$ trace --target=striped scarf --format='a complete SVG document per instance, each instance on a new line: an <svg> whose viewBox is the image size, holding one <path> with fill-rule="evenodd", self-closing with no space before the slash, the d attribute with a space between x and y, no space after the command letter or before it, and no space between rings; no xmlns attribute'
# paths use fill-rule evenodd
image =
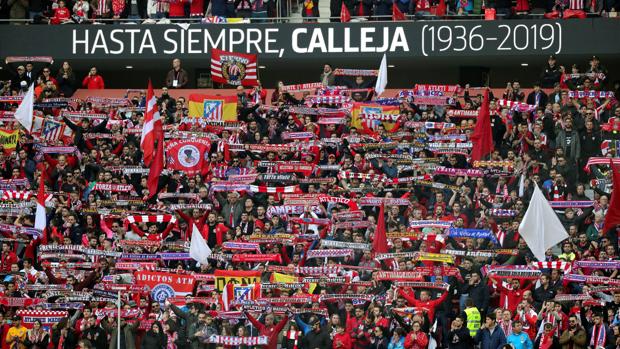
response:
<svg viewBox="0 0 620 349"><path fill-rule="evenodd" d="M166 222L175 223L177 218L173 215L167 214L163 214L161 215L133 215L125 217L125 221L132 224L135 223L162 223Z"/></svg>
<svg viewBox="0 0 620 349"><path fill-rule="evenodd" d="M590 343L590 347L597 349L605 348L606 340L607 342L606 335L606 329L604 325L600 324L601 325L597 325L593 326L591 339Z"/></svg>
<svg viewBox="0 0 620 349"><path fill-rule="evenodd" d="M512 321L510 320L506 321L504 320L500 320L499 325L499 326L502 330L504 333L506 338L512 334Z"/></svg>
<svg viewBox="0 0 620 349"><path fill-rule="evenodd" d="M339 180L346 179L348 180L353 179L359 179L365 181L379 181L384 182L388 180L387 176L386 176L382 174L381 175L377 174L371 174L355 172L347 171L340 171L337 176Z"/></svg>

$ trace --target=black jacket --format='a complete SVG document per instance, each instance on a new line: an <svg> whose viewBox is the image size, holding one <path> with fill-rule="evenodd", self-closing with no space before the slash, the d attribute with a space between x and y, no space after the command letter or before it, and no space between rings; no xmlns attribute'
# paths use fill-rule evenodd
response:
<svg viewBox="0 0 620 349"><path fill-rule="evenodd" d="M554 84L560 80L562 74L558 64L555 64L554 67L551 67L547 64L543 70L540 77L541 79L541 87L546 88L550 88L554 87Z"/></svg>
<svg viewBox="0 0 620 349"><path fill-rule="evenodd" d="M551 300L555 297L556 291L550 286L548 286L546 290L542 286L535 289L534 290L532 295L536 303L537 307L539 307L546 301Z"/></svg>
<svg viewBox="0 0 620 349"><path fill-rule="evenodd" d="M107 126L108 119L104 119L101 123L96 126L92 126L86 129L84 129L80 126L77 125L67 118L63 116L63 120L68 127L74 132L74 142L77 146L80 151L87 151L86 143L85 143L83 135L85 133L107 133L106 124Z"/></svg>
<svg viewBox="0 0 620 349"><path fill-rule="evenodd" d="M447 339L448 343L448 349L468 349L473 347L473 340L468 329L464 327L459 328L461 329L455 330L451 330L448 335Z"/></svg>
<svg viewBox="0 0 620 349"><path fill-rule="evenodd" d="M84 331L82 335L83 337L89 340L95 349L103 349L107 348L107 335L104 329L99 326L93 328L89 328Z"/></svg>
<svg viewBox="0 0 620 349"><path fill-rule="evenodd" d="M304 335L302 342L302 348L307 349L322 348L320 349L327 348L332 348L332 342L329 333L323 328L318 332L311 331Z"/></svg>
<svg viewBox="0 0 620 349"><path fill-rule="evenodd" d="M144 337L142 341L141 348L144 349L161 349L166 347L167 343L167 339L166 335L161 332L160 331L157 335L153 330L149 330Z"/></svg>
<svg viewBox="0 0 620 349"><path fill-rule="evenodd" d="M489 301L489 290L486 284L482 281L475 286L470 286L469 291L469 296L473 301L475 306L482 311L486 311L488 307Z"/></svg>

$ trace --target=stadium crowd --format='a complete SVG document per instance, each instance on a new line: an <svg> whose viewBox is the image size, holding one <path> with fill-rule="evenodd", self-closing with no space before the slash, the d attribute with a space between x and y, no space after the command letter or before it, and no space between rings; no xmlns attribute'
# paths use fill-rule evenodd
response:
<svg viewBox="0 0 620 349"><path fill-rule="evenodd" d="M99 98L93 88L88 100L70 99L79 81L65 61L55 76L48 64L39 73L32 63L17 66L16 78L3 86L0 107L4 132L21 128L11 117L31 81L37 85L35 116L44 120L40 133L21 131L14 149L0 153L2 200L0 210L2 295L0 299L0 328L2 348L160 349L164 348L413 349L434 348L529 349L533 348L602 349L620 348L620 289L617 220L603 230L606 214L620 208L610 206L612 159L617 157L620 123L620 106L612 93L619 91L596 56L590 59L587 71L565 72L552 55L533 90L526 94L517 80L508 84L502 96L488 96L494 149L485 161L469 162L472 132L483 103L483 90L455 86L419 85L396 96L373 97L374 76L338 75L330 65L324 66L319 86L279 85L270 96L261 87L237 88L237 121L192 122L187 116L191 96L172 98L165 87L156 104L168 139L206 139L210 141L202 169L190 177L176 170L162 170L156 193L149 193L141 143L146 95L143 91L123 99ZM546 252L545 260L537 262L518 230L536 186L540 186L570 237ZM197 228L212 251L209 263L198 264L185 253ZM145 276L193 280L185 295L174 296L184 284L178 280L152 294L142 287ZM38 201L47 205L45 230L36 231L33 204ZM82 81L84 88L105 86L94 67ZM61 133L45 126L46 119L68 127ZM359 102L380 111L358 113ZM123 310L116 311L119 289Z"/></svg>
<svg viewBox="0 0 620 349"><path fill-rule="evenodd" d="M13 24L23 24L27 21L36 24L65 24L88 23L107 24L127 22L148 23L170 19L176 22L209 23L220 23L245 21L262 22L269 18L288 17L298 13L312 21L321 16L319 9L319 0L288 1L266 0L139 0L1 0L0 4L0 19L11 19ZM343 5L350 14L359 20L404 20L406 15L427 19L436 19L448 16L456 16L461 19L471 15L507 18L584 18L588 16L604 16L615 17L620 6L619 0L606 0L600 1L586 0L498 0L487 2L480 0L348 0L329 0L329 17L332 22L339 22Z"/></svg>

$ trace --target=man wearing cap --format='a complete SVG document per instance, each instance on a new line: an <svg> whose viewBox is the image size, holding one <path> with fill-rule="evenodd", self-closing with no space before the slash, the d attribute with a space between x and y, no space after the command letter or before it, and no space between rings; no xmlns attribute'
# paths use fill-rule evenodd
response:
<svg viewBox="0 0 620 349"><path fill-rule="evenodd" d="M17 91L21 90L23 86L21 82L25 82L25 85L28 86L32 83L32 80L27 77L25 73L25 66L21 65L17 67L17 74L15 74L11 80L11 90L13 91Z"/></svg>
<svg viewBox="0 0 620 349"><path fill-rule="evenodd" d="M15 316L13 319L13 326L9 330L6 336L6 341L9 345L9 348L14 349L25 349L26 347L24 343L26 339L27 330L21 323L21 317Z"/></svg>
<svg viewBox="0 0 620 349"><path fill-rule="evenodd" d="M549 56L547 64L543 70L541 74L541 87L546 88L552 88L555 83L559 83L562 73L560 66L557 64L555 55Z"/></svg>

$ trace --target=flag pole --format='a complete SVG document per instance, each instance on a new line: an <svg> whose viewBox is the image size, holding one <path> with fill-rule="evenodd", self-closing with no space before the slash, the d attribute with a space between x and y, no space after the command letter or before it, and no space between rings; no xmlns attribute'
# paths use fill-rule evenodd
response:
<svg viewBox="0 0 620 349"><path fill-rule="evenodd" d="M120 322L121 318L121 292L120 290L118 291L117 308L117 349L122 349L120 348L121 344L121 332L120 334L121 328Z"/></svg>

